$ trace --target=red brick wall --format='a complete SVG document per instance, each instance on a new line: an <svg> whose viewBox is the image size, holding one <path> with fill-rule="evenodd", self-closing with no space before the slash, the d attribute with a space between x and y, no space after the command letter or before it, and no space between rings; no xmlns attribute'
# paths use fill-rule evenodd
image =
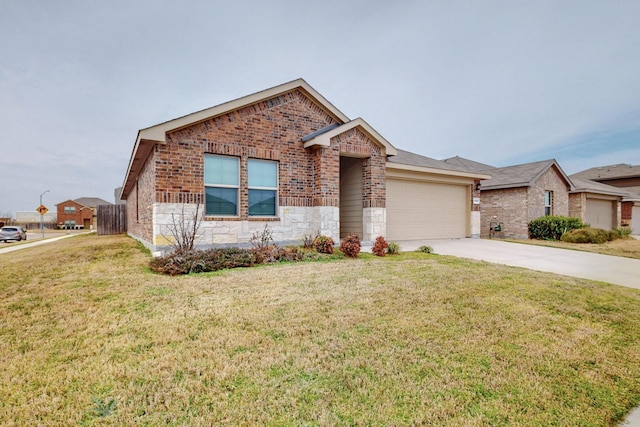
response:
<svg viewBox="0 0 640 427"><path fill-rule="evenodd" d="M493 237L501 237L524 238L528 236L528 215L527 190L525 186L520 188L481 191L481 237L489 237L490 228L490 223L503 222L502 231L497 233L493 233Z"/></svg>
<svg viewBox="0 0 640 427"><path fill-rule="evenodd" d="M155 148L147 160L140 173L138 178L127 198L127 223L128 233L141 238L146 241L153 242L153 226L152 222L153 204L155 200Z"/></svg>
<svg viewBox="0 0 640 427"><path fill-rule="evenodd" d="M553 191L553 214L567 216L569 212L569 190L568 185L556 168L552 167L539 177L531 187L523 187L517 188L481 191L481 237L489 237L490 222L503 222L502 231L492 235L496 237L528 238L528 222L545 214L544 191Z"/></svg>
<svg viewBox="0 0 640 427"><path fill-rule="evenodd" d="M204 153L236 156L241 159L240 206L240 218L248 218L246 167L248 158L275 160L279 162L279 204L289 206L313 206L315 156L303 147L302 137L337 122L337 118L333 117L314 103L300 91L295 90L168 134L168 143L157 147L156 169L157 175L155 201L160 202L195 202L204 200Z"/></svg>
<svg viewBox="0 0 640 427"><path fill-rule="evenodd" d="M156 175L154 201L163 203L204 202L204 154L233 155L241 159L240 202L240 218L248 218L247 159L253 158L279 161L279 205L284 206L339 206L339 159L341 152L365 158L363 172L365 176L364 200L366 205L384 207L385 199L385 158L380 147L358 129L353 129L332 139L331 146L305 149L302 137L339 121L317 105L298 89L246 107L167 134L167 144L156 146L154 162Z"/></svg>
<svg viewBox="0 0 640 427"><path fill-rule="evenodd" d="M84 226L84 220L88 218L90 225L94 225L93 222L93 210L90 208L75 202L75 201L70 200L57 205L57 223L59 227L64 225L66 220L67 221L75 220L76 226ZM75 207L75 213L65 213L65 207Z"/></svg>

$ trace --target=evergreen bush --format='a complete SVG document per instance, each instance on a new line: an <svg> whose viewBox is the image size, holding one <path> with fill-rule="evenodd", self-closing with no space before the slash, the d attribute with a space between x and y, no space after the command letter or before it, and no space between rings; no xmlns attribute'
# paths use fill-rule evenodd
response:
<svg viewBox="0 0 640 427"><path fill-rule="evenodd" d="M529 236L532 239L547 240L560 240L563 234L571 230L583 228L589 225L583 223L579 218L549 215L537 218L531 221L528 226Z"/></svg>

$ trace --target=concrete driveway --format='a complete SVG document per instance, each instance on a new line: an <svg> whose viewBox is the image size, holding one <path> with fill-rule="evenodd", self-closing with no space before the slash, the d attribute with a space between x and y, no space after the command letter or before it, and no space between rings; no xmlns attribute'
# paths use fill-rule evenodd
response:
<svg viewBox="0 0 640 427"><path fill-rule="evenodd" d="M434 249L434 253L472 259L554 273L598 281L640 289L640 260L585 252L501 241L484 239L453 239L449 240L406 241L398 242L402 251L412 251L423 245L429 245Z"/></svg>

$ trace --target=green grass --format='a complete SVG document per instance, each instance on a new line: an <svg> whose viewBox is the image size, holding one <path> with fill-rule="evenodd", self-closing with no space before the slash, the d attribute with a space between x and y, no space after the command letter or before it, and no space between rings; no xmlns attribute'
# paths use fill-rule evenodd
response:
<svg viewBox="0 0 640 427"><path fill-rule="evenodd" d="M555 275L423 253L266 266L179 277L160 276L148 272L148 254L127 237L83 236L0 255L0 425L294 425L591 426L616 425L640 400L640 291Z"/></svg>

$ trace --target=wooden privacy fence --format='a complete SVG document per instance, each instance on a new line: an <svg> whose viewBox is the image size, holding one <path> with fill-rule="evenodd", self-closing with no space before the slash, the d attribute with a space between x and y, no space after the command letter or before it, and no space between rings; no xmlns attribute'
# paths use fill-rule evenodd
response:
<svg viewBox="0 0 640 427"><path fill-rule="evenodd" d="M127 231L127 227L126 204L118 204L114 205L97 205L97 231L99 235L106 235L126 233Z"/></svg>

